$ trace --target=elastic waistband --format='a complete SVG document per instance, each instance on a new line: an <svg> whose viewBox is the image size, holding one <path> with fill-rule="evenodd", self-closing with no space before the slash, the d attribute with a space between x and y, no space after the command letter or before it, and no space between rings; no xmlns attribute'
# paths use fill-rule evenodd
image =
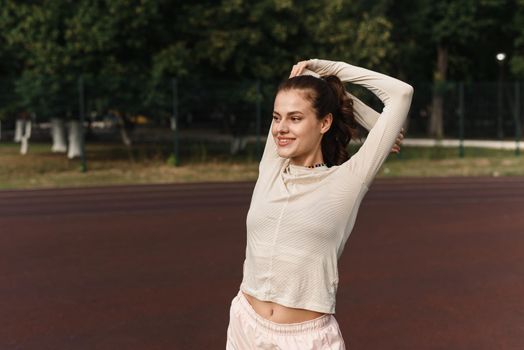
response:
<svg viewBox="0 0 524 350"><path fill-rule="evenodd" d="M332 315L330 314L326 314L314 319L296 323L277 323L264 318L257 313L256 312L244 295L240 289L237 296L237 297L242 307L253 321L257 323L257 325L269 331L284 334L295 334L304 333L313 330L322 328L330 322Z"/></svg>

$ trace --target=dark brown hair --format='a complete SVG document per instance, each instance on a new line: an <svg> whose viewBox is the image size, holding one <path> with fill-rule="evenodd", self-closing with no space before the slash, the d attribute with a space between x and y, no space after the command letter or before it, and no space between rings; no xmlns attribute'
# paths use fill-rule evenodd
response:
<svg viewBox="0 0 524 350"><path fill-rule="evenodd" d="M337 76L331 75L320 78L309 75L299 75L284 81L280 84L277 90L277 95L280 91L295 90L301 90L305 92L306 99L310 102L316 113L316 117L320 120L329 113L333 114L333 119L330 129L323 135L321 143L321 148L324 161L329 167L333 165L340 165L349 159L349 155L347 147L352 137L352 130L357 127L353 111L353 100L347 96L345 88L341 81Z"/></svg>

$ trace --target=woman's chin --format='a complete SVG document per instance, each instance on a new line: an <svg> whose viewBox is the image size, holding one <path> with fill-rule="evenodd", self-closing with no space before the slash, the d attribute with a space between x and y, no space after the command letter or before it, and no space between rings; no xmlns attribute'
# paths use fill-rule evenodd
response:
<svg viewBox="0 0 524 350"><path fill-rule="evenodd" d="M292 157L292 152L288 150L280 149L278 149L277 152L280 157L284 158L288 158Z"/></svg>

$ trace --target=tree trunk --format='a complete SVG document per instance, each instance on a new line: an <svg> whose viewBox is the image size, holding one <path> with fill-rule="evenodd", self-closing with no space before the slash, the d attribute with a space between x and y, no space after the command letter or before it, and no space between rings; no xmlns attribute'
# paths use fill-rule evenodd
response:
<svg viewBox="0 0 524 350"><path fill-rule="evenodd" d="M17 142L21 142L24 130L23 131L24 123L24 119L17 119L16 121L15 128L14 141Z"/></svg>
<svg viewBox="0 0 524 350"><path fill-rule="evenodd" d="M116 115L119 121L119 126L121 138L125 146L129 147L132 145L132 141L130 137L128 132L131 128L130 122L127 117L127 115L124 115L120 113L117 113Z"/></svg>
<svg viewBox="0 0 524 350"><path fill-rule="evenodd" d="M27 154L28 149L29 145L29 141L31 134L31 132L32 124L30 120L25 120L23 121L22 122L22 130L23 130L20 141L21 141L21 146L20 153L23 155Z"/></svg>
<svg viewBox="0 0 524 350"><path fill-rule="evenodd" d="M67 152L66 136L65 134L64 123L62 119L58 118L51 118L51 129L52 143L53 141L52 148L52 152L58 152L63 153Z"/></svg>
<svg viewBox="0 0 524 350"><path fill-rule="evenodd" d="M434 85L430 120L428 132L430 137L434 137L439 139L443 137L443 111L444 97L443 99L444 85L446 80L448 57L448 52L447 47L445 47L440 43L437 49L437 66L434 75Z"/></svg>
<svg viewBox="0 0 524 350"><path fill-rule="evenodd" d="M81 145L82 139L82 126L80 121L74 120L69 122L69 144L67 157L70 159L81 156L82 149Z"/></svg>

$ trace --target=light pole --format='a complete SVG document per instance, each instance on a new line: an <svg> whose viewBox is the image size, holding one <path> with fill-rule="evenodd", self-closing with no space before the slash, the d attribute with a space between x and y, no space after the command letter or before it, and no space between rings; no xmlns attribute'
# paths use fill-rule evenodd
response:
<svg viewBox="0 0 524 350"><path fill-rule="evenodd" d="M506 59L506 55L503 51L496 54L496 58L498 62L499 66L498 88L497 109L497 135L498 139L503 139L502 111L502 94L503 74L503 70L504 60Z"/></svg>

